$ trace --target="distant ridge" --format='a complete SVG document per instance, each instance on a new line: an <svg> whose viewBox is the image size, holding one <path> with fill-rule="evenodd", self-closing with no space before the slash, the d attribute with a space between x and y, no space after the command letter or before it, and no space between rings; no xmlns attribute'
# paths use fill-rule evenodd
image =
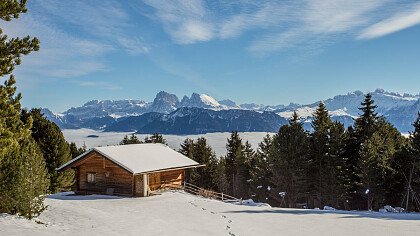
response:
<svg viewBox="0 0 420 236"><path fill-rule="evenodd" d="M180 101L176 95L161 90L152 102L148 102L141 100L92 100L79 107L73 107L62 113L54 113L45 107L43 111L46 117L57 124L62 129L88 128L107 131L151 131L183 133L215 132L232 131L235 127L239 131L266 131L275 132L276 127L262 122L267 118L267 114L275 114L279 119L277 125L284 123L295 110L301 118L306 129L311 130L309 123L312 119L312 115L320 101L304 105L292 103L288 105L277 105L271 106L253 103L237 105L234 101L226 99L219 101L206 94L192 93L191 97L185 96ZM420 110L420 95L414 95L403 93L388 92L382 89L377 89L371 93L378 107L377 112L385 117L402 132L408 132L412 130L411 124ZM353 119L359 115L358 107L366 94L358 90L344 95L338 95L323 101L330 112L333 119L341 122L348 126L353 123ZM178 114L182 112L187 112L190 119L189 127L182 127L180 118L172 119L173 124L167 123L171 114ZM227 119L230 114L241 114L242 122L250 122L247 126L237 123L240 119L234 116ZM259 122L268 126L257 125L253 122ZM243 112L231 112L239 109Z"/></svg>

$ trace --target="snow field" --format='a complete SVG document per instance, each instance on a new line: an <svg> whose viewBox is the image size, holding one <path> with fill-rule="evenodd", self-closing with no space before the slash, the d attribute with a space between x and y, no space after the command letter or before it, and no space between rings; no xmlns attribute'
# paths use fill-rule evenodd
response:
<svg viewBox="0 0 420 236"><path fill-rule="evenodd" d="M359 236L368 235L420 235L420 214L407 214L364 212L308 210L273 208L266 206L250 206L230 204L195 196L181 192L166 192L162 194L146 198L124 198L94 195L88 196L74 196L52 195L46 199L47 209L40 217L31 221L21 218L4 214L0 216L0 235L134 235L297 235L355 235Z"/></svg>

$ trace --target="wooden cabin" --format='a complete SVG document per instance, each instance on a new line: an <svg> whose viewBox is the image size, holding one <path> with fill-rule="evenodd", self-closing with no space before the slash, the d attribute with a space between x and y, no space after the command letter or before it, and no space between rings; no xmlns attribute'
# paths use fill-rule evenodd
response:
<svg viewBox="0 0 420 236"><path fill-rule="evenodd" d="M75 172L76 179L74 189L77 194L103 194L133 196L141 197L146 196L155 191L168 187L181 186L185 178L185 170L189 168L195 168L202 165L181 154L163 144L133 144L116 146L96 147L91 149L58 168L58 171L65 171L72 168Z"/></svg>

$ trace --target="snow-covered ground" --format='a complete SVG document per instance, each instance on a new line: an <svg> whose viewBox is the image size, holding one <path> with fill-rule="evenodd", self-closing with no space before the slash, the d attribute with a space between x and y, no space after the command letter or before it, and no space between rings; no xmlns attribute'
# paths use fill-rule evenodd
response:
<svg viewBox="0 0 420 236"><path fill-rule="evenodd" d="M161 195L145 198L123 198L96 195L88 196L73 196L53 195L46 199L47 210L36 219L32 221L17 217L4 214L0 216L0 235L164 235L312 235L355 235L359 236L368 235L420 235L420 214L377 213L286 209L277 208L237 205L207 199L180 192L166 192Z"/></svg>
<svg viewBox="0 0 420 236"><path fill-rule="evenodd" d="M99 146L114 145L118 144L122 140L124 136L132 133L124 132L102 132L89 129L71 129L62 131L67 141L71 142L75 142L78 146L82 146L85 143L88 148ZM222 133L212 133L196 135L163 135L167 141L169 146L174 149L178 150L180 148L180 144L187 138L196 139L200 137L205 137L210 145L214 150L218 157L226 154L226 146L227 138L231 135L227 131ZM243 132L239 134L244 141L249 141L255 150L258 146L258 143L262 141L264 136L268 133L262 132ZM139 134L138 137L143 139L146 136L151 136L147 135ZM97 135L97 138L92 138L86 137L89 135Z"/></svg>

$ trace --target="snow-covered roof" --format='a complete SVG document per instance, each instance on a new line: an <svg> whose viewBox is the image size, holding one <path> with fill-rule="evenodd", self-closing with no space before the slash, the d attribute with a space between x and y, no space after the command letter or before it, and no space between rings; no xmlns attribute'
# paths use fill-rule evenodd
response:
<svg viewBox="0 0 420 236"><path fill-rule="evenodd" d="M100 147L96 147L91 149L79 156L75 158L58 168L58 170L66 169L71 166L91 152L96 151L102 155L133 174L145 173L169 169L179 168L196 167L200 166L200 164L174 150L163 144L149 144L138 144L124 145Z"/></svg>

